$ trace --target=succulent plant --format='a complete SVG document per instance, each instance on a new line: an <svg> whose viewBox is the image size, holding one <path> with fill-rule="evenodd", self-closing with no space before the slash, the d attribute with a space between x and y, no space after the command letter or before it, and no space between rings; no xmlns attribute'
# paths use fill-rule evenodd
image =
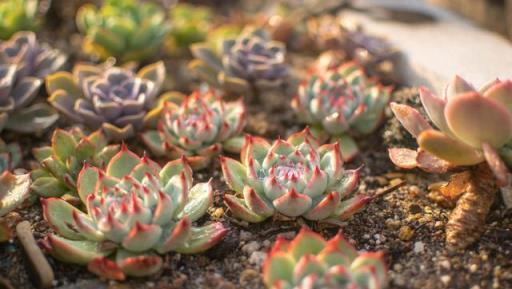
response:
<svg viewBox="0 0 512 289"><path fill-rule="evenodd" d="M163 62L157 62L144 67L136 74L127 68L97 66L86 64L78 64L74 66L72 73L62 71L48 76L46 83L47 91L50 96L49 101L57 110L70 119L76 122L81 123L92 129L102 128L108 137L113 140L120 140L128 138L134 135L136 131L141 129L150 119L147 113L153 106L165 77L165 68Z"/></svg>
<svg viewBox="0 0 512 289"><path fill-rule="evenodd" d="M193 168L198 169L206 167L212 159L224 150L232 152L239 152L244 138L240 136L245 125L245 107L242 101L225 103L214 91L210 90L205 92L196 91L189 96L175 95L173 101L164 101L164 109L160 111L162 116L157 130L148 131L142 135L142 139L151 152L158 156L168 156L171 160L186 156Z"/></svg>
<svg viewBox="0 0 512 289"><path fill-rule="evenodd" d="M45 249L56 259L66 262L87 265L89 270L105 278L122 280L127 276L147 276L160 270L164 260L157 254L163 254L171 251L189 254L207 250L221 240L227 231L220 223L213 223L200 227L193 227L192 223L200 218L213 203L213 190L210 183L199 183L193 186L192 171L185 158L169 162L163 168L145 156L141 158L124 148L113 157L104 170L85 164L78 177L77 184L78 193L82 201L86 205L87 213L83 212L61 199L51 198L43 200L43 212L45 218L57 234L49 234L44 243Z"/></svg>
<svg viewBox="0 0 512 289"><path fill-rule="evenodd" d="M396 117L408 131L412 135L417 138L419 146L418 151L402 148L390 148L390 158L397 166L410 169L416 167L432 172L444 172L449 168L455 166L470 166L486 162L494 173L500 185L505 185L509 182L507 167L500 156L501 150L506 150L509 143L512 139L512 107L509 100L512 96L512 81L493 81L477 91L467 82L459 76L455 76L445 89L443 97L437 97L426 88L420 88L420 96L423 106L431 120L439 130L434 129L422 115L415 109L406 105L391 103L391 107Z"/></svg>
<svg viewBox="0 0 512 289"><path fill-rule="evenodd" d="M0 39L8 39L14 34L19 31L26 30L34 31L38 25L38 20L37 16L39 7L39 0L3 0L0 4Z"/></svg>
<svg viewBox="0 0 512 289"><path fill-rule="evenodd" d="M221 165L225 180L231 189L244 198L228 194L224 198L225 202L235 217L250 222L260 222L275 214L281 214L288 217L296 217L301 216L307 219L332 223L336 224L350 217L368 202L370 198L361 194L348 198L357 187L359 180L359 170L344 170L340 151L340 147L338 143L319 146L307 128L306 129L292 135L286 140L277 139L271 146L265 139L252 136L247 136L241 152L241 163L231 158L221 157Z"/></svg>
<svg viewBox="0 0 512 289"><path fill-rule="evenodd" d="M303 228L292 241L288 241L283 238L279 238L272 248L263 266L263 278L267 288L272 289L382 289L387 287L387 269L381 252L367 252L359 254L353 246L342 237L341 233L327 241L318 234Z"/></svg>
<svg viewBox="0 0 512 289"><path fill-rule="evenodd" d="M288 71L285 61L285 49L284 44L270 40L265 30L245 30L236 39L225 39L222 44L222 51L218 52L214 51L209 43L196 43L191 46L191 50L196 59L191 62L189 67L198 77L212 85L223 89L228 93L242 95L246 95L250 93L255 89L263 91L269 89L278 87L284 83L288 75Z"/></svg>
<svg viewBox="0 0 512 289"><path fill-rule="evenodd" d="M196 6L185 3L180 3L171 8L170 13L170 20L172 24L166 40L166 49L172 53L179 53L188 52L188 48L191 44L204 41L212 25L213 17L211 10L205 6Z"/></svg>
<svg viewBox="0 0 512 289"><path fill-rule="evenodd" d="M22 159L22 154L21 147L16 143L12 143L6 144L0 137L0 174L4 173L3 172L12 170L18 166Z"/></svg>
<svg viewBox="0 0 512 289"><path fill-rule="evenodd" d="M60 129L56 129L53 133L51 140L52 145L33 149L33 154L42 167L32 170L32 176L33 182L31 187L34 192L43 197L59 197L64 196L74 198L77 196L77 191L76 184L78 176L84 162L97 167L103 168L120 149L120 145L108 145L108 142L101 129L87 136L80 128L76 127L68 131Z"/></svg>
<svg viewBox="0 0 512 289"><path fill-rule="evenodd" d="M391 95L391 88L383 86L375 80L367 78L362 68L354 62L348 62L336 68L317 71L305 82L300 85L298 93L291 103L301 121L312 125L312 131L321 139L325 140L331 138L330 142L340 141L343 159L347 161L353 158L358 152L357 145L352 136L367 135L376 129L383 119L383 113Z"/></svg>
<svg viewBox="0 0 512 289"><path fill-rule="evenodd" d="M134 0L106 0L101 8L97 8L91 4L87 4L83 6L77 11L76 22L79 29L85 36L85 41L84 48L87 53L93 54L104 60L113 55L119 62L136 61L141 61L148 58L158 51L164 40L165 36L169 30L169 26L165 19L165 15L158 6L150 3Z"/></svg>
<svg viewBox="0 0 512 289"><path fill-rule="evenodd" d="M46 44L42 44L38 43L36 36L33 32L18 32L7 41L0 42L0 130L5 127L10 130L26 133L40 132L51 126L58 118L58 114L48 105L44 103L39 103L31 104L39 91L43 78L59 69L66 63L67 57L57 50L52 48Z"/></svg>

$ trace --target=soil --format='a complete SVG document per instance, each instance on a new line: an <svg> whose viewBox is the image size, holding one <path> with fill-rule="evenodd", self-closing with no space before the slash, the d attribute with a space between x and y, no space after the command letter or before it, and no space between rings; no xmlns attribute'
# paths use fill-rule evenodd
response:
<svg viewBox="0 0 512 289"><path fill-rule="evenodd" d="M196 255L166 254L163 269L159 274L146 278L131 278L125 282L101 281L83 267L62 263L48 257L56 275L55 288L66 289L83 288L138 289L147 288L176 289L210 288L219 289L243 288L250 289L264 289L259 271L267 251L278 236L283 235L292 239L302 226L309 226L327 238L334 236L339 230L361 251L384 251L389 270L390 288L427 289L458 288L471 289L496 288L512 288L512 219L498 197L488 218L487 228L480 241L467 249L453 252L444 248L444 228L451 209L437 204L430 199L429 185L448 179L448 175L440 176L427 174L416 170L400 172L388 159L387 148L400 146L413 148L416 143L391 116L388 110L384 125L373 135L360 140L361 154L345 167L354 168L363 164L360 192L376 197L371 203L345 223L341 228L324 226L299 220L269 220L261 224L249 224L232 219L221 199L224 193L229 193L217 163L208 169L194 174L196 182L207 180L213 176L215 193L214 206L200 222L215 220L221 221L230 231L223 241L205 253ZM302 128L288 108L282 108L270 111L257 104L253 104L249 107L247 132L271 138L287 135ZM35 288L30 280L19 244L15 241L0 245L0 276L6 277L14 288L25 289ZM31 203L6 216L13 223L25 220L31 221L36 240L41 240L50 230L42 217L40 205L34 197ZM417 91L408 87L394 92L393 100L419 107ZM27 161L24 166L30 168L30 148L39 146L50 138L46 135L39 138L25 137L17 140L22 143ZM405 182L401 187L385 194L381 194L386 188ZM71 49L72 44L60 41L59 46ZM7 141L16 139L14 135L5 135ZM43 35L51 35L51 31L44 31ZM76 40L76 34L68 37ZM79 52L72 56L79 58ZM60 126L68 126L64 121Z"/></svg>

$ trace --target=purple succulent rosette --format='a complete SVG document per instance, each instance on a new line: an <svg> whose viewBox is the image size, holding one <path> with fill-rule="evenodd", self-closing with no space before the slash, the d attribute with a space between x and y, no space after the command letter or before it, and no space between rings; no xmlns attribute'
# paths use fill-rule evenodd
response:
<svg viewBox="0 0 512 289"><path fill-rule="evenodd" d="M218 52L211 48L211 45L204 43L195 44L191 46L192 54L197 58L190 63L189 67L198 77L212 85L221 88L230 93L245 95L252 92L254 88L258 90L263 91L281 86L288 77L288 70L285 60L286 49L283 43L271 41L267 32L263 30L245 30L237 39L227 39L222 42L222 50Z"/></svg>
<svg viewBox="0 0 512 289"><path fill-rule="evenodd" d="M37 41L36 36L33 32L17 32L9 41L0 42L0 130L5 127L10 130L25 133L40 132L51 126L58 118L58 114L48 105L44 103L38 103L32 104L38 93L43 80L47 75L56 71L62 68L66 62L67 57L59 51L45 44L41 44Z"/></svg>
<svg viewBox="0 0 512 289"><path fill-rule="evenodd" d="M50 103L61 113L75 122L83 124L92 129L102 128L110 140L122 140L133 136L148 123L152 121L148 113L154 105L165 77L165 68L163 62L157 62L142 68L136 73L126 68L118 67L106 67L83 64L76 64L72 72L59 72L48 76L46 84Z"/></svg>

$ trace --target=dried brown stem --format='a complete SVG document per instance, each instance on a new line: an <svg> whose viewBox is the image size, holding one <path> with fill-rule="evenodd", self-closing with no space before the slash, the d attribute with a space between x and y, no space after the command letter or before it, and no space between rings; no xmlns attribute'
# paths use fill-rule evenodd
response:
<svg viewBox="0 0 512 289"><path fill-rule="evenodd" d="M446 243L449 248L454 249L460 249L465 248L478 240L485 229L485 221L491 207L495 199L498 188L494 177L487 165L480 165L471 170L471 176L467 183L465 191L458 200L449 218L446 228Z"/></svg>

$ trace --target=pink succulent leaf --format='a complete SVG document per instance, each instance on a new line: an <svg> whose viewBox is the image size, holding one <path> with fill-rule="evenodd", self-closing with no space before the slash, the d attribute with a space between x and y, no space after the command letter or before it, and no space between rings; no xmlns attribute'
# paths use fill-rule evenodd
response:
<svg viewBox="0 0 512 289"><path fill-rule="evenodd" d="M469 92L458 96L446 104L445 113L448 125L453 133L459 139L465 143L478 149L485 141L495 147L499 147L506 143L512 136L512 113L499 103L489 98L484 97L475 92Z"/></svg>
<svg viewBox="0 0 512 289"><path fill-rule="evenodd" d="M191 254L203 252L209 249L215 245L222 240L228 231L221 223L218 222L199 227L192 228L191 234L187 242L176 248L176 252L187 254Z"/></svg>
<svg viewBox="0 0 512 289"><path fill-rule="evenodd" d="M409 106L392 102L390 106L395 116L404 127L413 137L417 138L422 131L433 129L430 125L417 110Z"/></svg>
<svg viewBox="0 0 512 289"><path fill-rule="evenodd" d="M471 92L475 92L475 90L472 85L468 83L468 82L458 75L455 75L453 79L451 81L446 87L444 93L444 100L448 102L454 99L459 95Z"/></svg>
<svg viewBox="0 0 512 289"><path fill-rule="evenodd" d="M127 251L122 249L117 251L115 258L115 262L125 274L129 276L140 277L144 277L152 275L158 273L161 269L163 265L163 261L161 257L150 253L144 254L139 254Z"/></svg>
<svg viewBox="0 0 512 289"><path fill-rule="evenodd" d="M429 152L423 150L419 150L417 156L416 160L418 168L430 173L445 173L453 167L453 165L446 161L437 157Z"/></svg>
<svg viewBox="0 0 512 289"><path fill-rule="evenodd" d="M232 195L226 194L224 196L224 202L231 212L235 217L252 223L256 223L264 221L268 217L258 215L249 209L244 200Z"/></svg>
<svg viewBox="0 0 512 289"><path fill-rule="evenodd" d="M424 87L420 87L419 91L420 97L422 104L433 123L442 131L450 135L450 130L446 122L444 113L444 109L446 105L446 101L434 95L431 91Z"/></svg>
<svg viewBox="0 0 512 289"><path fill-rule="evenodd" d="M480 163L484 160L482 152L466 144L447 136L441 132L433 130L426 130L418 138L418 143L421 149L428 152L438 158L448 162L451 166L468 165L472 165Z"/></svg>
<svg viewBox="0 0 512 289"><path fill-rule="evenodd" d="M119 266L113 261L105 257L99 257L92 260L88 263L88 270L92 273L102 278L110 280L115 280L122 281L126 279L126 276Z"/></svg>
<svg viewBox="0 0 512 289"><path fill-rule="evenodd" d="M405 148L390 148L389 147L388 152L390 159L393 163L395 165L398 167L406 169L412 169L417 167L418 165L417 160L417 156L418 154L416 150L413 150Z"/></svg>
<svg viewBox="0 0 512 289"><path fill-rule="evenodd" d="M509 172L506 165L500 157L495 149L490 145L486 143L483 143L482 148L485 159L487 163L496 177L497 183L500 187L505 187L509 185L510 181L509 176Z"/></svg>
<svg viewBox="0 0 512 289"><path fill-rule="evenodd" d="M512 80L508 80L506 81L493 83L485 92L483 95L484 97L492 99L499 103L501 103L509 112L512 111Z"/></svg>

